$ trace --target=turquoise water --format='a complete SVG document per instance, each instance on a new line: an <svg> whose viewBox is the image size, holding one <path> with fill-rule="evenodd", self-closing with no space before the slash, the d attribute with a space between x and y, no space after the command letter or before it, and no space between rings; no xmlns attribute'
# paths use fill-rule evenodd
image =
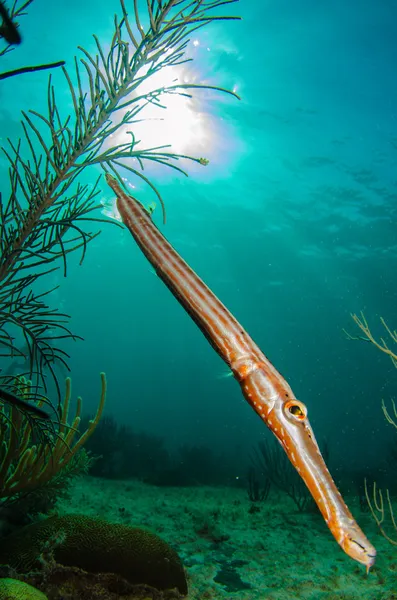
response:
<svg viewBox="0 0 397 600"><path fill-rule="evenodd" d="M184 68L189 79L236 90L242 100L221 93L197 91L188 106L193 123L190 134L176 138L182 152L210 159L207 168L184 162L189 178L155 165L146 172L161 192L167 208L167 223L163 226L158 202L154 217L161 231L239 320L307 406L317 439L328 438L335 470L366 470L376 475L395 432L385 422L379 402L393 396L397 374L391 362L368 344L348 341L342 329L358 334L349 313L363 311L375 332L380 335L379 314L397 328L395 272L396 246L395 224L397 119L397 85L395 75L397 32L395 2L290 2L242 2L229 6L231 13L243 16L242 21L216 23L194 34L187 54L195 59ZM90 244L84 264L79 267L77 254L70 260L67 280L58 272L49 276L49 286L60 285L50 302L72 316L71 327L84 341L66 343L75 393L82 394L87 411L95 409L99 390L99 370L107 373L109 389L107 411L119 421L165 437L170 444L197 443L241 457L247 454L266 428L243 400L236 382L225 376L225 366L152 270L127 231L102 224L102 234ZM95 52L91 34L95 33L107 49L118 2L34 1L22 22L23 44L1 60L1 70L65 59L70 69L78 45ZM3 80L0 90L0 141L20 136L20 110L45 110L47 71ZM70 102L61 72L52 72L60 109L70 111ZM155 199L143 182L131 179L136 197L148 205ZM139 130L143 145L155 142L158 123L148 122ZM191 125L176 114L168 132L170 142ZM107 205L112 203L112 192L102 182L100 200ZM93 184L100 170L85 171L83 180ZM242 475L240 462L236 461L236 478ZM6 162L1 159L1 175L5 178Z"/></svg>

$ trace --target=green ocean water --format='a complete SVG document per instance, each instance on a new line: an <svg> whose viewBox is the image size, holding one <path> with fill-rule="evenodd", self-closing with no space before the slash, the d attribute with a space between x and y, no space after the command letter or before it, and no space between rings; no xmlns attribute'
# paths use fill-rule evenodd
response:
<svg viewBox="0 0 397 600"><path fill-rule="evenodd" d="M229 7L231 13L242 16L241 22L220 22L196 32L186 53L195 59L184 67L190 80L237 90L241 101L222 93L195 91L193 101L187 100L193 124L181 147L185 153L210 159L207 167L184 162L189 178L155 165L145 171L162 193L167 211L167 224L163 226L158 205L153 216L161 231L239 320L308 407L310 420L318 439L327 438L335 471L364 471L377 477L396 432L385 422L379 402L395 395L397 373L391 362L368 344L347 340L343 330L359 334L349 314L363 310L376 335L383 335L378 316L383 316L392 327L397 327L395 270L397 257L396 212L397 86L395 72L397 53L397 7L394 0L320 3L313 0L269 2L243 0ZM241 477L241 456L248 456L253 444L262 437L265 427L242 399L239 388L200 332L154 273L127 231L103 224L102 234L91 243L82 266L76 253L70 260L67 279L60 270L49 277L49 286L60 285L52 295L52 305L71 315L71 329L85 341L66 342L75 394L82 394L86 410L95 408L99 391L99 371L107 371L109 390L106 412L137 429L164 436L171 445L202 444L236 457L236 477ZM93 33L108 48L118 1L35 1L21 23L23 44L1 60L2 71L25 65L64 60L71 69L78 44L94 52ZM0 89L0 143L20 136L20 110L45 110L48 71L3 80ZM59 106L66 114L71 105L61 71L52 71ZM157 122L148 122L139 128L143 146L156 139ZM154 196L142 182L131 179L136 197L148 205ZM190 124L177 118L169 128L170 143ZM102 182L100 200L110 205L112 193ZM100 169L84 172L84 181L93 185ZM6 179L7 162L0 158L0 176Z"/></svg>

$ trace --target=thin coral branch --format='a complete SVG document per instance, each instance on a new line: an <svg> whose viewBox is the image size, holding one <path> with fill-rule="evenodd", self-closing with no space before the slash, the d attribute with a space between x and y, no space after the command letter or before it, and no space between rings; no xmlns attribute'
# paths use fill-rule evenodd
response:
<svg viewBox="0 0 397 600"><path fill-rule="evenodd" d="M373 518L377 525L382 535L392 544L397 546L397 539L391 537L387 532L384 526L386 518L386 509L382 490L378 488L375 481L372 488L372 496L370 495L366 479L364 483L366 500ZM372 333L363 312L360 315L352 314L352 318L363 334L363 336L353 336L347 333L348 339L359 339L370 343L389 357L397 369L397 353L389 347L385 339L381 336L378 341ZM392 413L389 412L383 399L382 400L382 410L388 423L397 429L397 408L393 399L392 401ZM387 512L393 529L397 534L397 520L391 500L389 490L386 489ZM392 342L397 344L397 332L390 329L383 318L381 316L380 320L389 337Z"/></svg>
<svg viewBox="0 0 397 600"><path fill-rule="evenodd" d="M366 498L371 514L381 533L390 544L397 546L397 539L392 538L387 532L384 527L384 523L386 519L386 512L382 490L378 489L376 482L373 483L372 492L372 498L369 492L366 479L364 480L365 494ZM387 507L393 529L397 534L397 522L391 500L389 491L387 488L386 493Z"/></svg>
<svg viewBox="0 0 397 600"><path fill-rule="evenodd" d="M344 331L348 338L353 340L357 339L358 340L369 342L382 352L388 355L392 361L394 366L397 368L397 353L390 348L384 338L382 337L378 340L374 338L363 312L361 312L359 317L356 313L351 315L356 324L362 332L364 336L353 336L345 330ZM382 316L380 320L388 335L393 343L397 344L397 331L390 329Z"/></svg>
<svg viewBox="0 0 397 600"><path fill-rule="evenodd" d="M1 80L26 73L56 68L65 65L65 61L59 61L57 62L33 66L22 67L6 72L0 73L0 80Z"/></svg>
<svg viewBox="0 0 397 600"><path fill-rule="evenodd" d="M382 409L384 414L387 421L397 429L397 408L395 403L393 399L391 400L392 404L394 417L390 414L385 404L384 400L382 400Z"/></svg>

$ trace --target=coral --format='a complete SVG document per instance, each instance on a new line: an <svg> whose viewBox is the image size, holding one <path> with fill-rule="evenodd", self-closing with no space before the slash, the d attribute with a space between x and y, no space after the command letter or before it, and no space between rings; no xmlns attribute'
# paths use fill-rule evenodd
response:
<svg viewBox="0 0 397 600"><path fill-rule="evenodd" d="M68 328L69 316L49 307L46 301L52 290L43 291L42 277L61 264L66 277L69 253L80 250L82 263L89 243L98 235L97 225L90 231L86 229L86 222L111 221L97 215L99 177L93 187L81 181L81 173L89 167L94 172L100 164L107 171L117 174L124 168L148 185L162 204L162 196L144 170L144 164L156 163L186 173L177 162L183 158L201 165L207 164L207 159L180 155L163 146L151 148L148 140L141 142L134 132L135 124L143 118L142 111L149 105L161 107L167 95L189 95L191 89L206 88L228 91L213 85L173 81L159 88L154 75L184 62L186 49L191 32L211 22L237 18L212 14L216 9L235 0L147 0L141 3L120 0L120 15L114 17L114 27L111 37L102 44L94 34L95 49L92 54L80 46L80 58L73 61L73 70L63 69L66 90L60 91L50 78L44 98L47 109L43 114L23 109L22 140L10 139L1 149L9 164L9 179L3 192L0 214L0 344L2 357L24 357L20 339L28 344L29 374L45 386L47 372L58 383L55 366L67 366L68 355L61 346L65 338L77 338ZM9 20L17 19L32 0L10 2ZM58 105L57 93L62 98L69 96L66 104L72 107L69 114L65 114ZM115 133L132 129L127 142L115 143ZM0 39L6 33L4 23L1 23ZM11 29L8 22L8 38Z"/></svg>
<svg viewBox="0 0 397 600"><path fill-rule="evenodd" d="M70 497L70 486L72 481L86 473L90 470L90 466L94 463L94 459L82 448L78 452L64 468L45 484L38 487L26 493L21 493L5 502L4 505L0 505L0 518L4 520L2 534L5 535L8 529L12 530L17 526L22 526L32 522L38 514L43 515L51 513L55 508L56 504L60 499L65 500Z"/></svg>
<svg viewBox="0 0 397 600"><path fill-rule="evenodd" d="M82 447L95 430L101 418L106 398L106 375L101 372L101 394L97 411L93 419L89 421L84 429L81 428L81 414L82 401L80 396L77 400L76 414L69 424L69 413L71 398L71 378L66 379L64 400L59 404L57 419L45 430L37 430L35 423L26 413L21 413L17 406L8 406L0 401L0 510L4 514L4 507L9 514L11 504L15 509L14 513L19 514L27 511L31 514L51 509L54 505L57 497L65 493L71 479L77 475L87 471L92 461ZM34 396L31 383L21 376L14 380L20 398L29 399ZM39 400L38 407L44 402Z"/></svg>
<svg viewBox="0 0 397 600"><path fill-rule="evenodd" d="M371 492L365 477L364 484L365 496L372 516L378 527L381 533L393 546L397 546L397 537L394 536L397 532L397 519L396 510L393 506L391 498L390 489L386 489L385 498L382 489L379 489L376 480L373 484ZM387 341L382 337L376 340L362 311L359 318L355 313L351 315L363 334L363 336L352 336L344 329L348 339L358 339L369 342L380 351L389 356L395 368L397 368L397 350L389 348ZM382 402L382 409L387 422L397 429L397 407L393 399L392 402L392 412L388 409L383 399ZM391 341L397 345L397 330L392 330L381 316L380 320ZM386 513L388 509L389 515L393 530L390 535L384 527L386 519Z"/></svg>
<svg viewBox="0 0 397 600"><path fill-rule="evenodd" d="M98 458L90 469L90 474L101 477L122 479L123 478L137 478L149 482L155 481L170 465L170 458L163 438L144 432L134 432L130 426L117 423L113 416L104 416L93 434L84 448ZM90 417L83 417L82 422L83 429Z"/></svg>
<svg viewBox="0 0 397 600"><path fill-rule="evenodd" d="M0 578L0 600L47 600L47 597L41 592L35 588L21 581L9 578Z"/></svg>
<svg viewBox="0 0 397 600"><path fill-rule="evenodd" d="M182 487L189 486L229 484L232 477L235 472L235 464L229 463L224 455L216 455L209 447L184 444L170 458L169 465L165 465L163 469L151 477L150 483L161 486L178 486Z"/></svg>
<svg viewBox="0 0 397 600"><path fill-rule="evenodd" d="M277 441L273 439L260 440L251 457L252 465L263 478L268 480L277 488L288 495L293 501L300 512L311 509L314 503L309 491L301 478L295 469L291 464L287 454L280 447Z"/></svg>
<svg viewBox="0 0 397 600"><path fill-rule="evenodd" d="M266 500L270 492L271 482L269 478L265 476L260 481L260 474L258 474L257 469L252 465L248 471L247 484L247 494L250 501L254 503L261 502ZM256 512L255 508L252 505L249 511Z"/></svg>
<svg viewBox="0 0 397 600"><path fill-rule="evenodd" d="M185 444L175 451L168 451L165 444L165 439L144 431L136 432L128 425L118 423L112 415L103 417L96 429L94 434L85 445L85 449L96 459L90 470L90 475L114 479L135 478L154 485L163 486L191 486L229 484L235 474L235 462L232 458L228 463L226 456L217 456L210 448ZM83 428L90 417L83 417L82 422Z"/></svg>
<svg viewBox="0 0 397 600"><path fill-rule="evenodd" d="M156 535L148 531L119 524L115 524L81 515L68 515L60 517L55 516L28 526L5 539L0 548L0 563L9 565L23 574L43 566L43 556L50 554L60 564L76 567L92 573L115 573L133 584L146 584L162 590L176 588L183 594L187 594L187 585L185 573L181 562L177 554L169 545Z"/></svg>
<svg viewBox="0 0 397 600"><path fill-rule="evenodd" d="M20 580L41 591L48 600L173 600L180 600L184 597L175 589L171 590L159 590L146 585L128 583L123 577L110 573L88 573L76 567L63 566L52 561L44 563L42 570L22 575L15 572L11 567L0 566L0 582L2 577ZM5 599L0 596L0 600Z"/></svg>

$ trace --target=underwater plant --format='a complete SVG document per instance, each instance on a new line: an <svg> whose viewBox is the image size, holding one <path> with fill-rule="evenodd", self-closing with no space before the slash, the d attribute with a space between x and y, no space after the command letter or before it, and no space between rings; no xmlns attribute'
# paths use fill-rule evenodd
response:
<svg viewBox="0 0 397 600"><path fill-rule="evenodd" d="M81 182L79 177L86 168L100 166L120 179L120 168L145 181L163 206L163 200L156 186L143 172L145 162L165 165L186 174L177 162L181 157L205 165L206 160L167 151L167 146L148 148L134 137L134 124L145 118L144 109L150 105L160 106L165 95L175 94L190 95L192 89L213 89L235 94L222 88L202 84L178 83L157 87L156 83L143 89L163 69L187 62L186 50L190 34L214 21L233 19L238 17L217 15L216 10L238 0L146 0L143 11L139 9L137 0L130 0L131 15L124 0L120 0L121 16L115 16L113 35L105 52L105 46L95 34L96 55L79 46L80 58L75 60L74 73L62 68L73 111L63 116L50 75L47 92L47 111L42 113L32 110L22 112L22 137L19 141L11 140L2 148L9 164L8 200L1 202L0 217L0 356L25 357L29 363L29 379L35 378L45 386L45 376L48 371L57 384L56 365L67 365L68 356L60 346L64 338L78 339L68 328L69 316L48 305L51 290L38 289L36 283L59 266L53 264L61 262L66 277L68 253L80 250L82 263L89 243L99 232L86 230L86 223L109 221L96 215L98 207L99 177L92 187ZM114 145L111 137L121 130L130 132L130 141Z"/></svg>
<svg viewBox="0 0 397 600"><path fill-rule="evenodd" d="M371 343L374 346L379 350L389 356L394 366L397 368L397 352L390 349L385 339L382 336L379 341L373 336L367 321L363 313L361 312L359 317L356 313L351 315L352 318L361 331L363 335L359 336L352 335L345 330L343 330L349 340L359 340ZM397 344L397 330L391 330L387 324L384 318L380 317L380 321L391 341L395 344Z"/></svg>
<svg viewBox="0 0 397 600"><path fill-rule="evenodd" d="M297 472L292 466L286 454L282 450L276 440L261 440L253 451L252 460L254 467L265 477L265 481L269 481L277 488L288 495L292 500L296 506L299 512L304 512L313 503L313 499L303 481Z"/></svg>
<svg viewBox="0 0 397 600"><path fill-rule="evenodd" d="M110 415L105 415L98 424L93 435L87 441L85 448L95 460L90 470L90 475L112 479L138 478L144 481L154 483L169 467L170 457L165 445L165 440L161 437L144 432L136 432L128 425L120 424ZM83 417L82 422L83 429L92 418L93 417Z"/></svg>
<svg viewBox="0 0 397 600"><path fill-rule="evenodd" d="M296 506L299 512L311 511L316 508L308 489L301 478L298 473L294 468L287 456L275 439L266 439L260 441L254 449L251 455L251 467L264 477L263 486L268 495L270 484L289 496ZM320 444L321 453L327 465L329 465L330 454L328 444L324 439L322 444Z"/></svg>
<svg viewBox="0 0 397 600"><path fill-rule="evenodd" d="M247 492L248 498L252 503L256 503L264 501L268 498L271 486L271 481L266 475L262 479L259 475L257 468L253 465L251 465L248 471L247 480ZM251 510L255 513L255 508Z"/></svg>
<svg viewBox="0 0 397 600"><path fill-rule="evenodd" d="M111 479L138 479L147 483L159 486L174 486L179 487L206 485L220 485L230 483L235 473L235 464L224 455L218 456L208 447L184 444L172 451L167 448L165 438L143 431L135 431L131 426L118 423L112 415L104 415L96 428L94 433L85 444L85 448L94 460L89 472L90 475ZM84 416L81 423L83 429L90 418Z"/></svg>
<svg viewBox="0 0 397 600"><path fill-rule="evenodd" d="M20 412L17 407L0 403L0 509L9 511L11 504L14 512L27 512L31 514L46 511L42 508L51 508L57 497L65 491L72 477L86 471L91 461L83 447L100 422L106 399L106 375L101 372L101 393L97 411L93 419L89 422L84 430L80 431L82 400L78 397L75 415L69 423L71 395L71 380L67 377L65 387L65 394L60 406L59 419L52 421L48 430L37 429L25 413ZM29 396L31 383L20 377L17 382L21 396Z"/></svg>
<svg viewBox="0 0 397 600"><path fill-rule="evenodd" d="M15 0L9 12L4 3L0 0L0 15L2 22L0 29L0 39L3 38L7 44L0 50L0 57L13 50L15 45L19 45L22 41L22 37L19 31L18 19L26 14L25 10L34 0L28 0L22 3ZM64 65L65 61L58 61L58 62L33 66L27 66L0 73L0 80L2 80L25 73L34 71L50 69Z"/></svg>
<svg viewBox="0 0 397 600"><path fill-rule="evenodd" d="M379 489L376 482L373 483L371 493L368 487L366 478L364 482L366 499L371 513L382 535L393 545L397 545L397 537L392 537L387 532L385 528L385 523L387 514L386 507L388 512L391 525L397 535L397 516L394 510L389 489L385 491L386 503L382 489ZM381 337L378 341L372 333L364 314L361 312L359 317L356 313L351 315L354 321L361 331L363 335L357 336L351 335L345 330L348 339L356 339L370 343L390 358L395 368L397 368L397 351L391 349L388 344L385 338ZM391 400L392 406L392 411L391 413L382 398L382 410L388 423L397 429L397 408L394 400ZM397 331L390 329L384 318L380 317L380 321L392 343L397 344Z"/></svg>
<svg viewBox="0 0 397 600"><path fill-rule="evenodd" d="M365 495L371 514L383 536L393 545L397 546L397 513L394 509L389 488L385 490L386 501L384 498L383 490L378 487L376 480L373 484L371 493L368 487L366 478L364 482L365 490ZM382 409L386 419L396 430L397 428L397 408L394 400L391 401L393 410L391 415L382 399ZM385 527L387 516L388 511L389 524L395 532L389 535ZM392 358L397 361L397 354Z"/></svg>
<svg viewBox="0 0 397 600"><path fill-rule="evenodd" d="M219 454L215 454L211 448L203 445L187 444L186 443L181 445L172 452L170 454L168 462L162 470L158 470L152 474L149 480L153 485L179 487L228 485L233 478L235 471L235 466L232 460L228 462L225 453Z"/></svg>

